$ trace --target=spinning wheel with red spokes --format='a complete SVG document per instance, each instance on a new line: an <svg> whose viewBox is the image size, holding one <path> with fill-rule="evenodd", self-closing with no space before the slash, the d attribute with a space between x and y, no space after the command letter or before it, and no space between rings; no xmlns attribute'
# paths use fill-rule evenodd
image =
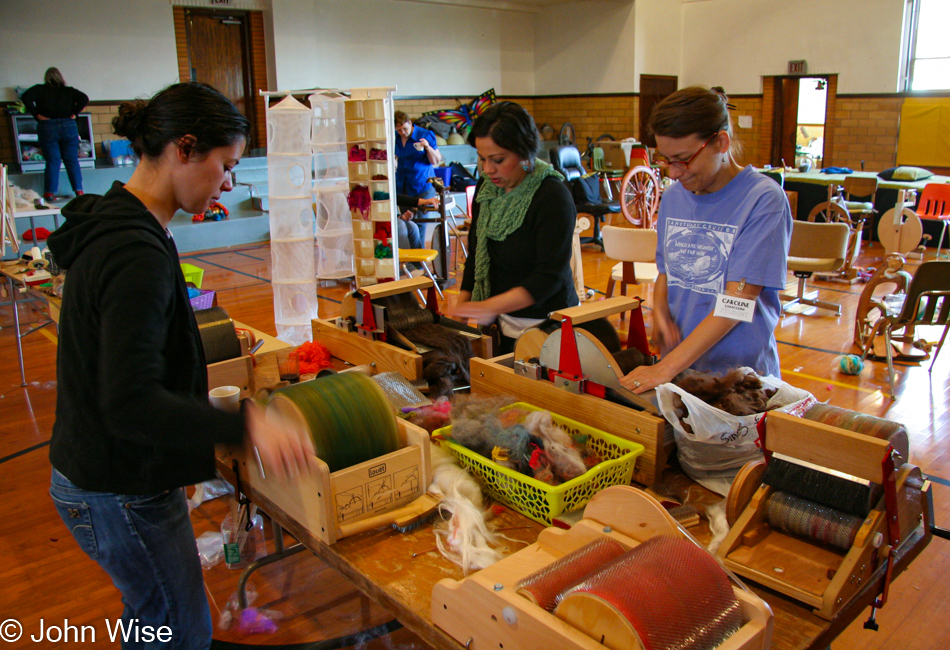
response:
<svg viewBox="0 0 950 650"><path fill-rule="evenodd" d="M629 222L635 225L650 228L654 225L656 212L659 204L661 190L657 177L652 169L643 165L630 168L624 176L621 183L620 203L623 215Z"/></svg>

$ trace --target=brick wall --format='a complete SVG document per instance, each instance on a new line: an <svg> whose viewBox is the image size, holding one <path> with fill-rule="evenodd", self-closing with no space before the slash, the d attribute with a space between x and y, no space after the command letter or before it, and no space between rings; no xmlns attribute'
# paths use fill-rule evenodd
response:
<svg viewBox="0 0 950 650"><path fill-rule="evenodd" d="M775 101L775 91L776 77L763 77L763 91L761 107L761 117L759 122L757 147L759 164L771 164L772 129L774 125L774 117L773 112Z"/></svg>
<svg viewBox="0 0 950 650"><path fill-rule="evenodd" d="M867 170L882 170L895 166L900 114L903 99L899 97L880 97L838 96L834 121L828 123L835 129L835 165L859 169L863 159Z"/></svg>
<svg viewBox="0 0 950 650"><path fill-rule="evenodd" d="M575 142L580 150L585 147L587 137L595 139L604 134L611 134L617 141L629 137L636 137L638 129L638 110L639 98L635 95L594 95L590 96L570 96L536 97L533 102L534 106L533 115L538 126L548 123L557 134L565 122L571 122L575 131Z"/></svg>
<svg viewBox="0 0 950 650"><path fill-rule="evenodd" d="M867 170L880 170L895 166L899 119L903 98L899 96L836 96L836 77L829 79L829 110L825 133L826 149L826 164L860 169L862 159ZM636 95L595 95L562 97L510 97L531 112L539 126L548 122L557 133L565 121L570 121L574 126L579 147L583 147L587 137L595 138L607 132L617 138L638 137L639 99ZM753 129L735 129L745 148L739 162L761 166L769 162L774 94L774 78L765 78L764 94L737 96L730 99L738 108L732 113L735 127L740 115L750 115L753 120ZM101 156L100 141L116 138L111 132L111 120L117 112L118 102L91 104L86 110L92 114L97 158ZM395 101L396 110L404 110L414 119L426 111L458 107L457 98L436 97L399 99ZM8 164L16 162L9 115L0 110L0 162ZM471 101L472 97L462 97L461 101Z"/></svg>
<svg viewBox="0 0 950 650"><path fill-rule="evenodd" d="M754 96L730 96L729 101L736 106L736 111L730 111L734 131L742 147L742 150L736 161L743 165L750 164L760 166L767 163L768 153L761 151L761 133L760 129L762 118L762 95ZM738 123L739 116L750 116L752 120L752 128L739 128Z"/></svg>

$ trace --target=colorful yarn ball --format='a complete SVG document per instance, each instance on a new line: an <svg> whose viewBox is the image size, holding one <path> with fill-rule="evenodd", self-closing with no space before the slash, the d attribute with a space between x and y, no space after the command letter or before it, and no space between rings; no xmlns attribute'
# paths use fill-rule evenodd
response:
<svg viewBox="0 0 950 650"><path fill-rule="evenodd" d="M862 371L864 367L864 363L859 355L850 354L838 357L838 370L844 374L851 375L859 375Z"/></svg>

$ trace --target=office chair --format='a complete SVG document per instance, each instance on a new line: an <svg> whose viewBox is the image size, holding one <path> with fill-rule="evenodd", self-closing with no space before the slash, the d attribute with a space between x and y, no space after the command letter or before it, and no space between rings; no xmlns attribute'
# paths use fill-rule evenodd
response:
<svg viewBox="0 0 950 650"><path fill-rule="evenodd" d="M581 162L580 154L576 147L568 145L555 147L550 150L551 162L555 169L563 175L570 190L572 181L588 174ZM584 239L603 248L603 243L600 230L601 223L605 221L607 214L618 213L622 210L618 202L600 203L575 203L578 212L589 214L593 217L593 237Z"/></svg>

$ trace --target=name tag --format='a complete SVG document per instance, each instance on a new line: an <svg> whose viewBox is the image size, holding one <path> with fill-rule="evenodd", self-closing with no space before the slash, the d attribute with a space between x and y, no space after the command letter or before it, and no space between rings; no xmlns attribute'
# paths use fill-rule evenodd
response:
<svg viewBox="0 0 950 650"><path fill-rule="evenodd" d="M730 295L720 294L717 297L714 313L715 316L723 317L746 322L752 322L755 310L755 300L752 300Z"/></svg>

